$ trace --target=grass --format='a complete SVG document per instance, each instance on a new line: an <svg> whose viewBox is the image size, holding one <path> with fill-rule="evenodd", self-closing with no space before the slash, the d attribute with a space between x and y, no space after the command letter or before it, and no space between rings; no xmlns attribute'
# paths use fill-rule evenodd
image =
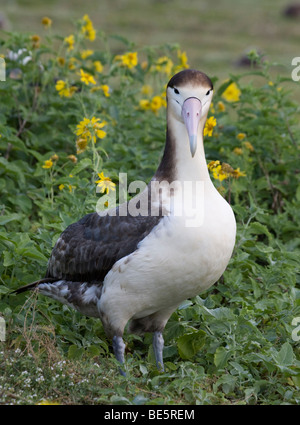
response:
<svg viewBox="0 0 300 425"><path fill-rule="evenodd" d="M5 0L2 4L2 12L6 15L11 29L21 31L40 32L40 20L45 14L54 20L54 31L63 35L72 31L72 22L85 13L93 17L96 28L108 34L116 34L123 36L136 43L138 47L146 45L160 45L166 43L178 43L187 52L191 66L222 78L228 78L228 73L234 71L236 62L248 48L254 48L264 53L270 62L277 62L282 65L285 73L289 75L291 71L291 59L298 54L298 20L286 18L282 12L288 2L284 0L274 0L273 2L244 0L240 2L233 0L222 0L215 3L192 0L187 3L180 1L168 1L104 0L100 2L93 0L87 0L83 5L81 1L64 1L52 0L47 3L47 7L41 2L26 0L13 1ZM114 48L118 50L120 46L115 44Z"/></svg>
<svg viewBox="0 0 300 425"><path fill-rule="evenodd" d="M218 2L218 9L191 1L188 9L178 2L147 2L142 10L134 1L86 2L83 9L82 2L47 2L47 10L38 2L6 2L4 10L15 33L6 35L1 42L1 53L25 47L32 52L33 60L24 65L18 64L23 78L1 82L0 145L1 230L0 235L0 314L6 321L6 341L0 343L0 399L2 404L175 404L300 404L300 370L298 332L294 319L300 317L299 268L299 217L300 205L298 152L300 134L297 104L293 101L300 84L288 82L290 59L298 54L296 47L296 22L286 20L280 14L284 2L274 1L271 8L264 2ZM38 294L9 295L11 291L44 275L51 250L61 231L88 212L93 212L100 195L95 192L97 173L102 172L117 185L119 171L128 172L128 180L149 180L157 166L164 143L165 113L163 102L159 110L143 109L139 104L142 86L149 84L153 90L148 103L154 95L160 96L169 77L164 71L155 68L159 57L166 56L174 62L172 73L178 65L177 49L166 42L180 42L182 50L187 50L190 65L207 71L215 80L214 108L210 112L217 124L211 136L205 138L207 162L219 160L224 169L240 170L246 175L234 178L228 174L222 182L211 172L214 184L232 205L237 218L238 228L235 252L226 271L217 284L204 294L184 302L172 316L164 332L166 373L160 374L155 368L150 334L142 338L125 334L127 378L120 376L108 341L99 320L86 317ZM105 121L106 136L87 145L81 154L76 151L76 127L85 118L95 117ZM251 44L265 51L270 59L283 63L282 67L261 63L259 68L242 70L233 66L234 61ZM77 19L88 12L96 26L106 31L93 44L84 39L78 23L75 29L70 22ZM107 98L102 90L93 91L77 76L81 68L95 77L96 85L108 84L111 95ZM131 69L119 65L114 56L138 49L139 64ZM56 78L77 89L70 97L62 97L56 87ZM75 49L69 52L61 39L71 33L76 35ZM241 93L234 102L224 95L228 83ZM54 19L51 31L42 29L40 21L45 14ZM40 34L42 45L34 47L26 32ZM94 53L88 60L82 60L81 51L93 47ZM99 74L94 69L93 60L103 61L104 71ZM17 65L7 58L8 72ZM75 68L69 68L70 57L76 57ZM124 35L135 42L137 46L123 39ZM288 42L281 49L284 33ZM142 60L147 60L148 68L141 67ZM50 169L43 167L52 158ZM223 84L223 80L230 77L233 81Z"/></svg>

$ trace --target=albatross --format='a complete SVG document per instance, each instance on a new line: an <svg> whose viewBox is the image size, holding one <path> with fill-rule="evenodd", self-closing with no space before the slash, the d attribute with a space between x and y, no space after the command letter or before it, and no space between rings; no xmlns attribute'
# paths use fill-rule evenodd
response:
<svg viewBox="0 0 300 425"><path fill-rule="evenodd" d="M102 322L106 334L112 341L113 351L120 365L120 373L124 375L125 345L123 338L124 330L128 322L128 332L139 334L153 332L153 345L156 363L159 370L164 371L163 356L163 331L170 316L184 300L191 298L206 290L220 278L227 266L232 254L235 242L236 224L232 208L213 185L208 172L203 143L203 132L213 94L213 84L207 75L197 70L186 69L173 76L167 86L167 121L165 149L158 169L144 191L115 208L89 214L66 228L58 239L52 251L44 278L20 288L16 292L37 289L40 293L76 309L84 315L99 318Z"/></svg>

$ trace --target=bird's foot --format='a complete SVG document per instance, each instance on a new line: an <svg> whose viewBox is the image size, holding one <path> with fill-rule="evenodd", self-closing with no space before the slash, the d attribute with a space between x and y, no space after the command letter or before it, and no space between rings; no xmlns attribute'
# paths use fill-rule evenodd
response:
<svg viewBox="0 0 300 425"><path fill-rule="evenodd" d="M153 337L153 346L156 362L157 367L159 371L164 372L163 356L164 338L163 340L162 332L154 332Z"/></svg>
<svg viewBox="0 0 300 425"><path fill-rule="evenodd" d="M114 336L113 339L113 350L116 358L119 363L124 364L124 360L125 344L122 337L120 336ZM119 371L122 376L126 376L126 373L120 368L119 367Z"/></svg>

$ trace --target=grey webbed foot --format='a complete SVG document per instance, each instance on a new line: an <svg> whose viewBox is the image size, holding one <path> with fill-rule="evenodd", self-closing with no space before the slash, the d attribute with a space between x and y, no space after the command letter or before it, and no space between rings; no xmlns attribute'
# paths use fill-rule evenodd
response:
<svg viewBox="0 0 300 425"><path fill-rule="evenodd" d="M114 336L112 341L113 343L113 350L116 358L119 363L124 364L124 360L125 344L122 337L120 336ZM126 373L120 368L119 367L119 371L122 376L126 376Z"/></svg>
<svg viewBox="0 0 300 425"><path fill-rule="evenodd" d="M162 332L154 332L153 337L153 346L156 362L157 367L160 371L164 371L163 356L164 338L163 340Z"/></svg>

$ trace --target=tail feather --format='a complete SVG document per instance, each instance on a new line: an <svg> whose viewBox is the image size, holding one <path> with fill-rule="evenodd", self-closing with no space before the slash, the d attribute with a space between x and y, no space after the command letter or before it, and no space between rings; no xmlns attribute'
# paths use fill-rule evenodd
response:
<svg viewBox="0 0 300 425"><path fill-rule="evenodd" d="M28 290L32 290L36 288L39 284L44 283L49 283L57 281L59 279L51 278L44 278L26 285L21 287L11 293L19 294L24 292Z"/></svg>
<svg viewBox="0 0 300 425"><path fill-rule="evenodd" d="M17 289L12 293L19 294L28 290L33 290L38 287L40 293L69 306L73 308L86 316L97 317L99 318L99 313L97 305L102 293L102 282L79 282L67 281L63 279L51 278L44 278Z"/></svg>

